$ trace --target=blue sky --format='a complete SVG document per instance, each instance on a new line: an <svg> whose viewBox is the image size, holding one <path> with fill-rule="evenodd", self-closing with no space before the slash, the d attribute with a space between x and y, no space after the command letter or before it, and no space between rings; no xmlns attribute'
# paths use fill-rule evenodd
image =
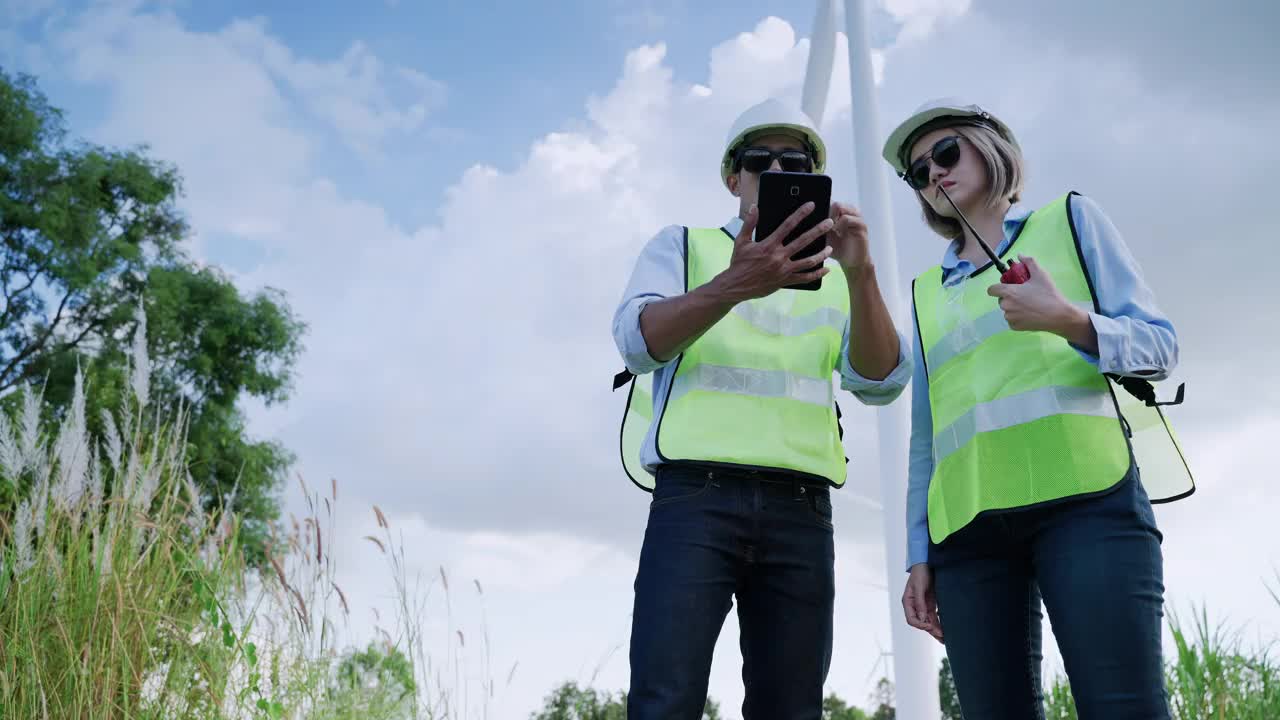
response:
<svg viewBox="0 0 1280 720"><path fill-rule="evenodd" d="M266 285L281 288L309 327L294 395L280 408L246 405L252 431L293 448L309 482L338 478L344 512L336 532L340 582L354 606L389 608L381 559L362 537L374 530L369 504L378 503L405 535L411 571L438 569L484 582L496 667L522 667L491 717L524 717L553 684L567 678L624 688L630 588L647 505L618 468L616 443L622 400L606 390L620 361L609 334L612 312L640 247L664 225L721 223L737 208L714 174L725 131L736 112L767 95L799 97L814 9L812 2L439 2L299 3L0 0L0 66L35 73L52 103L67 110L72 134L110 145L149 144L154 156L176 163L184 176L193 254L228 268L247 293ZM1120 229L1179 334L1188 404L1171 412L1202 487L1192 500L1162 508L1170 603L1205 601L1224 615L1280 630L1261 580L1280 559L1273 537L1272 439L1280 432L1280 382L1256 369L1280 366L1280 342L1239 309L1280 305L1271 273L1273 169L1280 165L1280 96L1273 77L1280 49L1268 36L1280 6L1251 0L1214 4L1177 0L1150 14L1111 0L1046 5L1015 0L875 0L872 33L884 74L877 88L882 132L929 96L962 94L997 108L1019 133L1030 167L1029 204L1075 189L1095 198ZM831 690L865 705L903 578L885 574L880 515L840 494L836 499L839 592ZM943 252L901 183L889 189L901 289ZM837 198L855 202L847 72L837 63L824 119ZM875 409L842 402L852 492L879 498ZM711 688L731 717L742 692L732 616L720 644ZM1232 257L1231 283L1205 269ZM873 252L886 253L888 228L874 228ZM372 628L366 612L351 622L355 637ZM1247 377L1251 403L1240 401L1241 377ZM297 511L301 500L290 486L285 500Z"/></svg>

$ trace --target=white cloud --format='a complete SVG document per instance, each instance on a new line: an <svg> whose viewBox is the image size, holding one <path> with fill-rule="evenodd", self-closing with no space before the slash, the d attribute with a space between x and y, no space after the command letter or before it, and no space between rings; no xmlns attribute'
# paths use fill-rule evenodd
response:
<svg viewBox="0 0 1280 720"><path fill-rule="evenodd" d="M1235 0L1210 13L1201 12L1206 6L1199 0L1166 0L1155 9L1142 3L1117 3L1110 0L1080 0L1070 3L1029 3L1022 0L983 0L980 7L987 16L998 19L1011 35L1036 36L1043 47L1131 66L1144 77L1147 93L1181 97L1182 101L1255 110L1260 106L1274 105L1277 93L1273 68L1280 64L1280 46L1274 40L1273 28L1280 19L1280 6L1268 0Z"/></svg>
<svg viewBox="0 0 1280 720"><path fill-rule="evenodd" d="M107 135L120 140L143 137L163 152L165 140L195 125L214 132L216 136L197 144L202 150L215 147L233 152L222 160L243 175L244 168L260 165L272 172L296 173L305 161L303 148L321 138L304 137L299 129L310 117L333 129L346 144L366 156L377 156L391 139L403 140L424 128L427 117L445 101L445 86L418 70L384 64L361 41L354 42L342 56L329 62L300 58L270 33L265 19L235 20L217 33L189 32L172 11L161 9L139 13L129 3L98 3L55 35L65 56L72 60L71 73L79 81L110 83L128 92L141 93L166 88L165 103L147 108L151 116L123 107L117 113L129 124L107 129ZM242 132L252 122L265 124L260 132ZM243 137L242 145L225 142L224 137ZM164 57L166 62L146 62L151 57ZM121 103L139 99L120 95Z"/></svg>
<svg viewBox="0 0 1280 720"><path fill-rule="evenodd" d="M260 53L265 66L299 95L312 113L331 124L348 144L364 155L378 155L393 136L409 134L422 128L426 117L445 101L445 86L419 71L402 67L388 67L374 55L364 43L357 41L336 61L320 62L298 58L282 43L266 34L265 23L238 23L228 31L249 55Z"/></svg>
<svg viewBox="0 0 1280 720"><path fill-rule="evenodd" d="M798 45L795 31L788 22L776 17L770 17L761 21L754 30L740 33L731 40L720 44L711 51L711 64L709 84L729 105L744 105L754 98L779 94L784 90L793 92L798 80L803 77L808 44Z"/></svg>
<svg viewBox="0 0 1280 720"><path fill-rule="evenodd" d="M971 4L970 0L879 0L879 4L898 22L903 25L900 37L904 39L920 39L929 35L938 23L964 15L969 9Z"/></svg>
<svg viewBox="0 0 1280 720"><path fill-rule="evenodd" d="M197 234L242 233L254 241L284 233L287 216L280 210L295 205L299 186L305 182L315 143L293 125L294 112L266 68L223 36L189 32L169 13L134 14L117 6L98 6L53 38L65 59L63 65L73 81L110 88L105 125L95 133L97 140L118 144L148 143L154 156L177 165L183 172L187 200L185 205Z"/></svg>

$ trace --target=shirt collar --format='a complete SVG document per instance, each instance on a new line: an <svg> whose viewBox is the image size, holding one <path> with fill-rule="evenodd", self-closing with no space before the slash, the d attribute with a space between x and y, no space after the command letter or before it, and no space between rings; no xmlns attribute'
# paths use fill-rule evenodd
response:
<svg viewBox="0 0 1280 720"><path fill-rule="evenodd" d="M736 238L742 227L743 221L740 217L734 216L721 227L732 236Z"/></svg>
<svg viewBox="0 0 1280 720"><path fill-rule="evenodd" d="M1013 236L1019 228L1031 214L1031 210L1016 204L1010 207L1003 220L1003 237L995 250L997 255L1003 252L1008 246ZM966 270L973 269L973 264L966 260L961 260L958 255L959 240L953 240L946 249L942 262L943 271L950 271L964 266Z"/></svg>

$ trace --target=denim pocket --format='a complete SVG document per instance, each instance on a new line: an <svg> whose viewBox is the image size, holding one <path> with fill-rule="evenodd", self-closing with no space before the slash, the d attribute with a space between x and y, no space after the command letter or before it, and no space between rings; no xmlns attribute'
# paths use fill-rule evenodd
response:
<svg viewBox="0 0 1280 720"><path fill-rule="evenodd" d="M821 523L824 527L833 528L833 513L829 491L815 491L811 490L808 494L810 511L815 519Z"/></svg>
<svg viewBox="0 0 1280 720"><path fill-rule="evenodd" d="M1162 540L1163 537L1158 526L1153 506L1141 481L1140 471L1135 467L1131 472L1131 476L1126 481L1132 483L1131 496L1131 501L1141 524L1147 529L1155 534Z"/></svg>
<svg viewBox="0 0 1280 720"><path fill-rule="evenodd" d="M652 494L651 507L655 507L695 498L705 494L712 484L712 478L709 472L684 469L661 469L655 479L655 486Z"/></svg>

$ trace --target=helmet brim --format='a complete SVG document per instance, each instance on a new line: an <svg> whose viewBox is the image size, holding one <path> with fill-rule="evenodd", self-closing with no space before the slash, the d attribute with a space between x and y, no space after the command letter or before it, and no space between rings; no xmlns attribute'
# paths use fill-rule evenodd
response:
<svg viewBox="0 0 1280 720"><path fill-rule="evenodd" d="M976 106L966 108L954 107L936 107L916 113L900 124L891 132L882 149L882 155L900 176L906 172L907 166L906 157L907 145L920 129L942 118L953 117L958 120L971 119L978 119L989 123L1011 143L1017 146L1017 142L1008 126L993 115Z"/></svg>
<svg viewBox="0 0 1280 720"><path fill-rule="evenodd" d="M821 137L810 129L801 125L786 123L766 123L745 128L731 139L727 144L722 160L721 176L726 185L728 177L733 174L734 155L741 146L755 137L774 134L791 136L809 145L814 155L814 172L819 173L825 171L827 158L826 146Z"/></svg>

